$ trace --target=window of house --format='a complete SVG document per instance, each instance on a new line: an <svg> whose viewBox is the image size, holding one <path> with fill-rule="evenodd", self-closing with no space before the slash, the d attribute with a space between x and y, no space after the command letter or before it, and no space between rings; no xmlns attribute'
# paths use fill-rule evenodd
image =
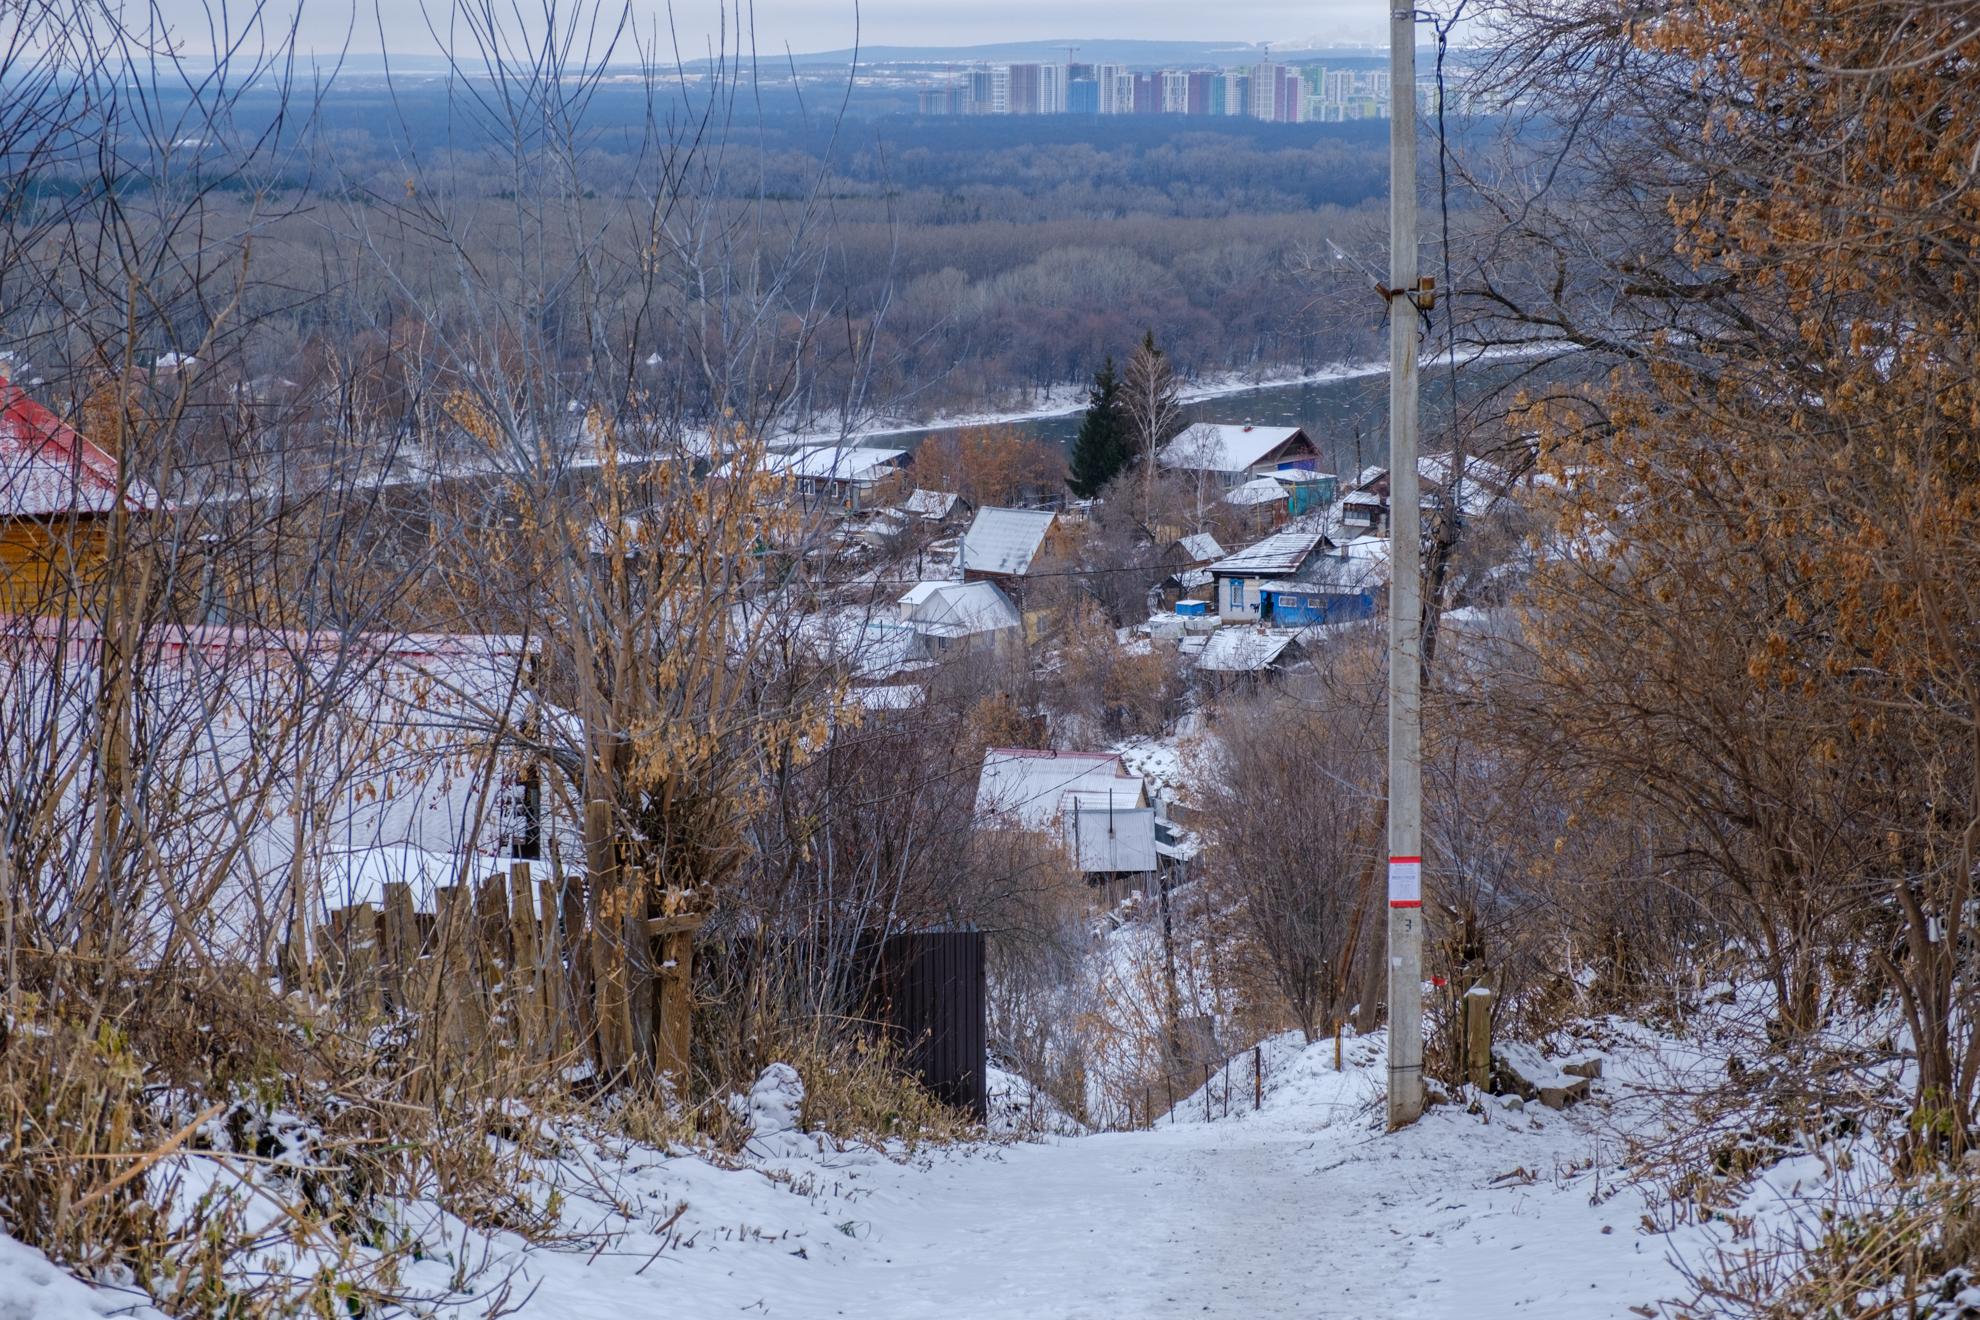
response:
<svg viewBox="0 0 1980 1320"><path fill-rule="evenodd" d="M1231 609L1242 608L1243 602L1243 578L1233 578L1229 580L1228 593L1228 604Z"/></svg>

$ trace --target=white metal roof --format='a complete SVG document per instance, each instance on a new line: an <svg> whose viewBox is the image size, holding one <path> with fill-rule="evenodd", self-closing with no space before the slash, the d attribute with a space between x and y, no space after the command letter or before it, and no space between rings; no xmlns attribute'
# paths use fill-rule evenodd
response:
<svg viewBox="0 0 1980 1320"><path fill-rule="evenodd" d="M1068 822L1068 845L1081 872L1112 873L1153 872L1157 867L1154 807L1116 808L1105 802L1091 800L1091 795L1080 794L1073 803Z"/></svg>
<svg viewBox="0 0 1980 1320"><path fill-rule="evenodd" d="M1015 576L1026 574L1052 526L1055 516L1051 511L987 507L978 511L958 547L958 567L967 570Z"/></svg>
<svg viewBox="0 0 1980 1320"><path fill-rule="evenodd" d="M1387 560L1360 555L1320 555L1308 560L1301 580L1263 583L1258 589L1262 592L1270 591L1341 594L1376 590L1387 581Z"/></svg>
<svg viewBox="0 0 1980 1320"><path fill-rule="evenodd" d="M959 497L955 493L916 488L899 507L901 513L930 520L938 520L947 516L954 507Z"/></svg>
<svg viewBox="0 0 1980 1320"><path fill-rule="evenodd" d="M1173 469L1235 473L1247 470L1300 431L1299 427L1274 427L1237 424L1196 423L1183 431L1162 448L1158 456L1161 466Z"/></svg>
<svg viewBox="0 0 1980 1320"><path fill-rule="evenodd" d="M1284 576L1296 573L1315 552L1323 538L1317 533L1287 531L1273 534L1211 565L1211 573L1222 575Z"/></svg>
<svg viewBox="0 0 1980 1320"><path fill-rule="evenodd" d="M1219 628L1209 635L1194 665L1199 670L1227 673L1256 672L1267 668L1276 662L1296 639L1294 632L1254 627Z"/></svg>
<svg viewBox="0 0 1980 1320"><path fill-rule="evenodd" d="M1018 627L1022 621L1016 607L994 583L978 581L966 583L941 583L916 604L907 616L908 625L920 634L941 636L961 636Z"/></svg>
<svg viewBox="0 0 1980 1320"><path fill-rule="evenodd" d="M1178 544L1190 558L1191 563L1198 564L1222 558L1226 552L1210 533L1197 533L1180 539Z"/></svg>
<svg viewBox="0 0 1980 1320"><path fill-rule="evenodd" d="M1272 477L1256 477L1242 484L1225 495L1223 502L1235 506L1248 506L1276 502L1287 498L1286 488Z"/></svg>
<svg viewBox="0 0 1980 1320"><path fill-rule="evenodd" d="M1082 801L1127 809L1145 802L1145 781L1128 773L1119 755L1002 748L987 750L979 781L976 809L978 817L1023 828L1049 830L1070 807Z"/></svg>
<svg viewBox="0 0 1980 1320"><path fill-rule="evenodd" d="M767 473L801 479L874 482L885 478L910 452L902 449L865 448L847 445L822 445L766 454L761 467ZM734 473L734 463L723 466L713 475L726 478Z"/></svg>

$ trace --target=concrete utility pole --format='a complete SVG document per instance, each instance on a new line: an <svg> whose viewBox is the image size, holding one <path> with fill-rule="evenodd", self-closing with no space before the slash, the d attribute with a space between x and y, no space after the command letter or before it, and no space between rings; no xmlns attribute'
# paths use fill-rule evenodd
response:
<svg viewBox="0 0 1980 1320"><path fill-rule="evenodd" d="M1389 673L1388 842L1388 1125L1393 1129L1416 1121L1423 1107L1420 710L1421 658L1420 497L1418 475L1418 380L1420 293L1417 253L1415 15L1407 0L1391 0L1391 16L1391 258L1390 279L1391 355L1389 483L1391 562Z"/></svg>

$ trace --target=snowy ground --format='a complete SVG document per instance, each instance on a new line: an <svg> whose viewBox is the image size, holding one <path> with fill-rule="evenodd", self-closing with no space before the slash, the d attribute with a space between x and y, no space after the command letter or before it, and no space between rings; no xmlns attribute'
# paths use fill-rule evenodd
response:
<svg viewBox="0 0 1980 1320"><path fill-rule="evenodd" d="M405 1281L432 1297L473 1282L437 1315L481 1316L502 1299L514 1315L560 1320L746 1316L1059 1320L1144 1317L1619 1317L1682 1292L1665 1239L1642 1231L1643 1200L1615 1183L1616 1126L1629 1120L1630 1063L1615 1060L1594 1101L1573 1111L1435 1108L1417 1126L1392 1136L1379 1130L1380 1037L1348 1042L1346 1069L1335 1073L1331 1041L1307 1049L1286 1037L1268 1043L1264 1107L1253 1113L1248 1055L1234 1067L1229 1117L1215 1083L1214 1121L1204 1121L1200 1094L1153 1130L971 1146L896 1161L867 1150L836 1152L795 1131L764 1135L745 1168L646 1150L575 1149L556 1169L572 1241L554 1248L467 1233L436 1219L422 1235L435 1250ZM107 1313L110 1304L0 1237L0 1316L62 1318Z"/></svg>
<svg viewBox="0 0 1980 1320"><path fill-rule="evenodd" d="M1379 1040L1350 1042L1347 1069L1333 1072L1331 1042L1300 1052L1295 1041L1275 1041L1263 1109L1250 1113L1249 1072L1239 1064L1230 1117L1204 1122L1198 1098L1157 1129L955 1150L898 1164L867 1153L798 1154L729 1173L681 1159L626 1169L618 1194L658 1220L685 1198L690 1208L667 1236L634 1226L600 1256L536 1250L515 1258L518 1288L534 1287L522 1316L615 1318L635 1315L913 1318L1328 1317L1618 1316L1678 1291L1662 1239L1640 1233L1641 1199L1612 1183L1616 1141L1605 1129L1616 1110L1599 1100L1574 1113L1436 1110L1412 1130L1385 1136L1379 1127Z"/></svg>

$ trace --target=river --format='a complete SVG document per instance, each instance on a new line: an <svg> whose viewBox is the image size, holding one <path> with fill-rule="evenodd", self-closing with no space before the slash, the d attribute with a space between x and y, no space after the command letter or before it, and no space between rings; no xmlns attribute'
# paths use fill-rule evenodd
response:
<svg viewBox="0 0 1980 1320"><path fill-rule="evenodd" d="M1302 427L1320 448L1323 461L1339 474L1351 474L1387 455L1388 378L1384 369L1298 383L1259 386L1187 403L1183 410L1187 422L1201 421ZM1458 372L1458 397L1464 410L1479 410L1480 403L1510 400L1509 386L1562 378L1564 364L1502 359L1462 365ZM1421 404L1422 448L1430 453L1447 448L1452 384L1447 365L1435 364L1423 368ZM1081 424L1080 410L997 423L1069 450ZM912 449L925 439L962 429L949 425L865 436L859 443Z"/></svg>

